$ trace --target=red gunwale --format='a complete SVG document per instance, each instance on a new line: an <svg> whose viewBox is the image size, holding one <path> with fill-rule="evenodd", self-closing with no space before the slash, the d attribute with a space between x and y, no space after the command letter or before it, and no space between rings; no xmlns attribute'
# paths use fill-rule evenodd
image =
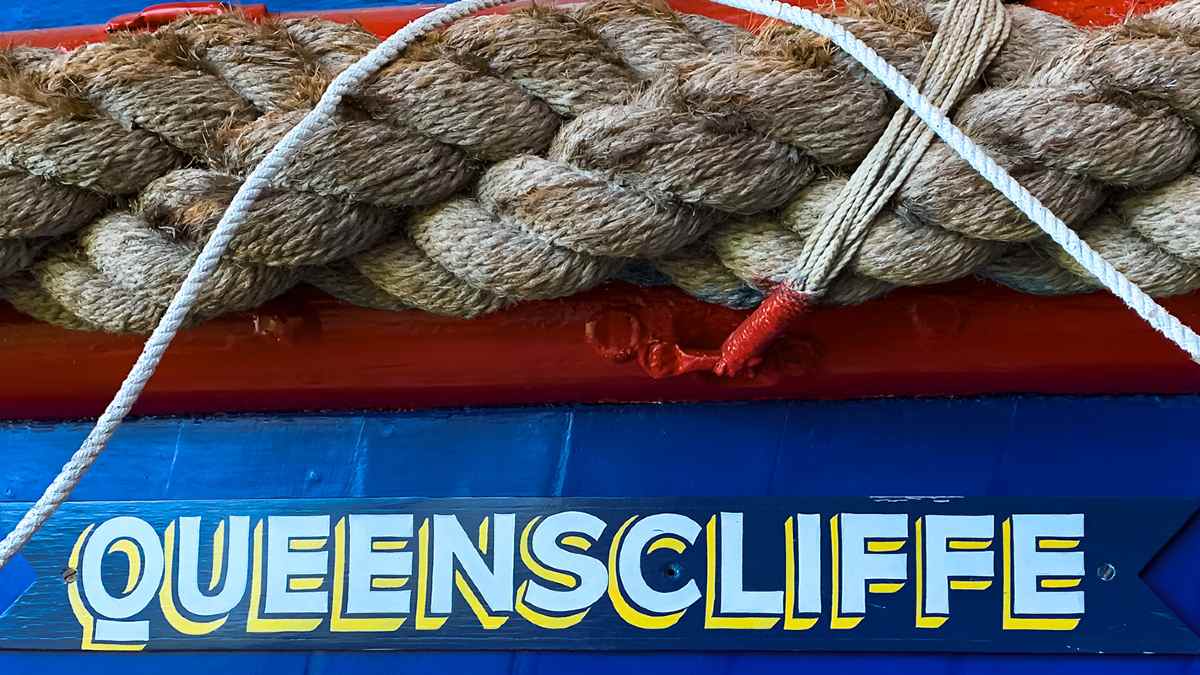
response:
<svg viewBox="0 0 1200 675"><path fill-rule="evenodd" d="M1066 394L1123 393L1183 393L1200 391L1200 369L1117 301L1103 293L1053 299L1028 296L982 282L964 281L925 289L904 289L858 307L819 308L777 346L757 377L726 380L702 373L655 381L634 362L604 358L623 351L636 336L676 341L688 348L714 348L746 314L701 303L672 288L639 288L619 283L563 300L529 303L485 318L463 321L417 312L378 312L340 303L304 287L255 311L226 316L180 334L135 410L142 414L162 414L561 403L566 402L745 400L773 398L837 399L880 396L949 395L1023 392ZM36 322L0 302L0 418L58 419L99 414L142 345L140 337L71 332ZM1039 0L1029 3L1086 24L1107 24L1166 2ZM428 10L428 5L315 13L335 20L354 21L383 36ZM69 47L105 38L102 25L4 33L0 42ZM676 7L745 24L746 14L699 0L683 0ZM1200 293L1165 302L1183 321L1200 326Z"/></svg>

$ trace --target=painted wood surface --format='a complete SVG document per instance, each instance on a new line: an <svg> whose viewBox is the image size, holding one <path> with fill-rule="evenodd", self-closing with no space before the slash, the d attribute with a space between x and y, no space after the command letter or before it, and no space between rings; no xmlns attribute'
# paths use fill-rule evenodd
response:
<svg viewBox="0 0 1200 675"><path fill-rule="evenodd" d="M26 0L16 0L7 4L6 11L0 14L0 30L9 31L60 27L103 23L118 15L138 11L157 2L153 0L100 0L93 2L72 0L44 3L31 2ZM401 5L433 4L410 0L276 0L268 2L268 8L274 12L304 12L385 7ZM248 0L232 4L247 4Z"/></svg>
<svg viewBox="0 0 1200 675"><path fill-rule="evenodd" d="M893 494L1195 496L1200 467L1191 434L1200 399L1180 398L993 399L514 410L191 420L143 420L127 428L77 493L79 499L253 498L299 496ZM185 334L149 393L144 412L419 406L461 403L821 396L998 391L1199 391L1200 383L1190 365L1111 299L1096 295L1054 300L1031 298L979 283L903 293L861 308L823 312L783 352L820 357L815 366L784 361L774 378L725 384L696 376L673 382L649 381L636 365L604 362L584 337L589 324L620 329L627 315L693 346L710 346L740 315L700 305L666 289L608 288L577 300L540 303L470 325L414 313L385 314L345 307L309 291ZM613 673L840 672L1160 674L1200 672L1195 659L1163 657L937 657L620 654L588 657L541 653L315 653L151 654L135 658L28 653L0 655L0 673L314 673ZM36 325L3 306L0 313L0 417L61 417L96 413L132 360L138 339L70 333ZM0 500L32 500L87 431L84 425L12 424L0 428ZM1193 524L1150 568L1149 583L1195 626L1200 626L1200 533ZM139 2L9 0L0 16L13 29L100 20L141 7ZM1122 13L1121 3L1065 0L1054 4L1084 20L1110 20ZM1168 303L1194 326L1200 318L1200 300L1193 296ZM270 3L275 9L315 8L313 3Z"/></svg>
<svg viewBox="0 0 1200 675"><path fill-rule="evenodd" d="M728 380L700 374L661 380L650 379L637 362L658 348L715 349L745 315L697 302L672 289L612 285L565 300L531 303L468 323L415 312L375 312L340 304L310 289L300 289L258 310L216 320L180 335L137 408L144 414L380 408L596 401L769 399L1030 392L1053 393L1200 392L1200 369L1115 300L1103 294L1041 299L983 283L963 282L925 289L907 289L855 308L819 309L775 349L757 377ZM0 381L22 385L0 387L0 417L58 418L98 414L140 349L140 338L65 331L35 322L0 303ZM11 28L102 20L141 7L140 2L104 0L42 3L14 0L0 17ZM1108 23L1166 0L1039 0L1035 3L1086 23ZM409 7L355 14L377 32L388 32L423 10ZM103 38L103 30L93 29L19 36L46 45ZM269 6L279 11L369 5L356 0L282 0ZM1187 324L1200 325L1200 294L1166 302ZM729 11L699 0L682 0L680 8L730 17Z"/></svg>
<svg viewBox="0 0 1200 675"><path fill-rule="evenodd" d="M0 31L11 31L93 24L102 24L114 16L137 11L154 3L150 0L63 0L41 3L30 0L10 0L0 18ZM1028 4L1070 18L1082 24L1108 24L1124 16L1131 9L1137 13L1164 4L1170 0L1034 0ZM268 2L268 9L274 12L306 12L387 7L406 5L433 4L412 0L274 0ZM811 4L806 1L793 4Z"/></svg>
<svg viewBox="0 0 1200 675"><path fill-rule="evenodd" d="M855 307L820 310L775 347L756 378L729 379L703 374L653 380L633 361L615 362L605 357L656 337L694 347L716 348L744 315L689 299L673 289L607 288L571 300L531 303L497 315L464 322L416 312L364 311L310 292L293 294L253 312L217 319L179 335L134 411L142 414L379 409L607 401L671 401L790 398L842 399L880 396L953 395L1012 392L1065 393L1183 393L1200 391L1200 369L1113 298L1097 294L1055 299L1035 298L980 284L962 283L934 290L904 290L882 300ZM0 417L56 419L98 415L141 349L141 338L66 331L39 324L0 304L0 381L15 384L0 387ZM1200 295L1167 303L1185 321L1200 326Z"/></svg>
<svg viewBox="0 0 1200 675"><path fill-rule="evenodd" d="M1190 434L1200 398L1034 398L1003 399L587 407L299 417L244 417L140 420L119 431L113 446L79 488L77 500L386 497L411 496L548 496L593 497L897 494L1008 496L1196 496L1200 461ZM707 674L726 672L810 672L873 673L879 670L966 674L1031 672L1153 674L1198 672L1200 660L1184 657L966 657L847 655L822 656L650 654L579 655L526 652L453 654L429 653L202 654L79 657L12 653L0 655L0 672L74 672L84 664L99 671L201 673L218 669L275 674L356 672L595 673L616 671ZM83 424L9 424L0 426L0 498L14 502L32 500L87 430ZM1150 566L1146 581L1194 629L1200 626L1200 576L1193 571L1200 554L1200 528L1193 524Z"/></svg>
<svg viewBox="0 0 1200 675"><path fill-rule="evenodd" d="M22 552L37 578L9 608L0 603L0 650L131 651L337 650L756 651L836 652L1085 653L1200 655L1200 639L1148 589L1138 574L1200 508L1200 501L1149 497L777 497L391 497L312 500L206 500L69 502ZM27 504L0 502L0 528L12 526Z"/></svg>
<svg viewBox="0 0 1200 675"><path fill-rule="evenodd" d="M1200 499L1017 497L779 497L633 498L525 497L126 501L68 503L21 553L36 578L9 606L0 603L0 649L112 651L351 650L739 651L1018 654L1200 654L1200 638L1149 590L1138 574L1196 512ZM27 505L0 503L0 528L12 527Z"/></svg>

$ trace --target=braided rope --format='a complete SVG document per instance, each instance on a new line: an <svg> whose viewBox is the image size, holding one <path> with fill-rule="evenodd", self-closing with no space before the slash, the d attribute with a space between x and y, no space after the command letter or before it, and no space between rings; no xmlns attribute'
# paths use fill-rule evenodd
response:
<svg viewBox="0 0 1200 675"><path fill-rule="evenodd" d="M459 0L420 17L391 36L345 70L330 84L315 107L271 149L238 190L156 328L149 338L133 367L87 437L39 498L0 543L0 570L19 551L61 505L99 456L138 398L163 356L239 228L247 220L251 205L263 194L270 181L304 146L322 125L329 125L342 99L358 91L366 80L390 62L417 38L459 18L486 8L502 5L515 0Z"/></svg>
<svg viewBox="0 0 1200 675"><path fill-rule="evenodd" d="M626 260L637 257L698 298L739 307L755 306L772 286L800 274L795 262L820 248L823 215L836 205L846 172L876 147L895 109L885 88L808 34L769 29L756 39L729 25L621 0L603 0L572 10L539 9L462 20L402 54L341 107L345 113L271 183L188 322L256 306L303 280L364 306L472 316L528 299L564 296L626 274ZM0 54L11 76L0 83L0 276L0 295L34 317L78 329L150 332L245 175L302 116L319 84L371 49L375 38L352 26L306 19L256 25L228 16L183 18L152 35L127 36L67 54L21 48ZM1189 169L1197 150L1197 0L1185 0L1120 28L1084 32L1051 15L1018 5L1005 7L1013 28L984 75L989 88L970 93L954 118L1118 270L1155 296L1200 288L1200 240L1186 227L1200 198L1200 182ZM822 303L858 302L900 285L929 284L976 273L1031 292L1078 292L1103 287L944 143L935 141L863 235L841 250ZM874 15L833 17L912 78L926 60L932 28L926 13L884 1ZM630 100L646 77L656 84ZM127 210L102 212L135 196Z"/></svg>
<svg viewBox="0 0 1200 675"><path fill-rule="evenodd" d="M838 201L842 172L861 163L887 129L895 107L885 88L809 34L769 29L757 39L727 24L621 0L602 0L573 10L538 9L462 20L402 54L341 107L345 113L273 181L188 321L255 306L303 280L363 306L474 316L523 300L567 295L625 274L626 260L639 257L696 297L739 307L754 306L772 285L800 274L798 266L834 230L819 223ZM150 332L246 173L301 118L315 87L369 50L375 38L352 26L307 19L255 25L228 16L183 18L152 35L125 37L66 54L20 48L4 55L21 86L0 82L0 243L0 276L0 292L22 312L76 329ZM1200 182L1188 169L1198 145L1196 0L1184 0L1133 25L1086 33L1051 15L1021 6L1005 7L1013 28L984 75L991 88L969 94L955 118L1123 274L1156 296L1200 288L1200 240L1185 226L1200 195ZM859 302L898 285L931 284L977 273L1031 292L1080 292L1101 286L942 142L925 152L868 229L832 259L843 273L821 282L824 303ZM924 11L876 2L874 15L834 17L911 78L926 61L932 27ZM114 200L135 197L129 208L97 218ZM655 86L634 97L648 77Z"/></svg>
<svg viewBox="0 0 1200 675"><path fill-rule="evenodd" d="M867 230L915 167L933 139L935 132L906 106L897 111L884 133L823 213L786 283L812 302L824 294L861 246ZM926 98L944 115L973 86L1006 39L1009 32L1008 16L999 0L977 0L972 2L952 1L944 12L948 17L936 36L915 80ZM879 77L886 87L895 92L894 82ZM839 47L852 52L834 38Z"/></svg>
<svg viewBox="0 0 1200 675"><path fill-rule="evenodd" d="M902 74L859 40L823 17L770 0L716 0L721 3L758 13L769 6L770 15L825 35L869 70L958 155L1043 231L1075 261L1151 326L1189 355L1194 362L1200 363L1200 336L1155 301L1087 244L1068 226L951 121L942 109L927 98ZM810 280L794 272L774 294L777 301L764 303L726 343L722 359L714 366L718 373L734 373L746 366L762 347L780 331L780 325L790 323L807 308L810 292L804 292ZM820 280L830 279L829 271L821 271ZM856 243L861 245L861 230ZM842 200L833 203L839 209Z"/></svg>
<svg viewBox="0 0 1200 675"><path fill-rule="evenodd" d="M772 126L747 162L764 170L761 182L728 187L703 175L689 175L693 188L688 190L671 175L645 175L645 158L679 164L684 156L715 152L731 130L718 131L676 116L661 102L707 85L694 68L680 83L675 72L661 66L676 45L670 38L646 41L644 33L635 38L660 52L644 60L627 60L639 73L654 73L661 78L641 99L619 111L602 107L561 128L546 158L520 157L502 162L484 175L478 191L478 204L450 203L458 226L519 212L526 217L511 236L541 235L542 239L524 241L525 247L551 240L563 251L603 257L629 255L620 243L583 241L560 237L553 220L571 215L558 209L534 215L512 209L513 191L528 196L529 186L562 180L562 162L572 161L569 185L576 193L595 187L597 195L571 207L602 206L615 197L644 202L665 218L660 237L650 242L644 250L670 252L703 232L716 213L757 212L783 203L773 194L781 184L792 187L783 196L792 195L811 179L814 171L770 134L788 133ZM281 177L300 192L312 185L289 173L302 145L345 123L332 124L340 102L355 93L417 36L479 9L504 4L506 0L464 0L420 18L344 70L325 91L315 108L284 133L268 129L241 149L241 161L254 167L220 218L164 312L137 363L87 439L39 499L0 544L0 567L8 561L69 495L124 418L194 304L201 302L204 283L210 277L221 278L219 260L258 199L267 199ZM827 37L899 97L958 155L1059 244L1082 268L1112 290L1145 319L1195 357L1200 354L1200 339L1113 267L957 127L892 64L833 20L770 0L718 0L723 4L779 19ZM677 134L665 145L647 144L641 124L673 124ZM170 139L176 150L201 151L197 141L214 130L194 127ZM640 25L659 38L678 27L670 17L651 12ZM596 127L629 134L622 140L642 152L639 158L611 140L597 147ZM105 99L102 104L116 117L140 115L127 101ZM1131 170L1128 175L1107 175L1108 183L1138 185L1156 181ZM620 21L607 23L609 41L618 41L630 33ZM272 106L270 93L248 92L247 97L265 108ZM36 157L7 158L24 169L37 168ZM297 115L284 115L265 126L288 127ZM104 236L84 236L89 245L102 248ZM159 120L138 116L136 125L153 127ZM691 34L696 44L708 50L699 30ZM437 261L450 269L453 250ZM599 159L613 156L627 164L605 164ZM604 2L583 11L604 14ZM1081 67L1067 58L1059 70ZM834 153L826 159L833 164L848 155ZM683 207L660 196L682 197ZM708 41L717 44L727 37L720 33ZM483 270L493 276L513 270ZM753 139L734 134L743 145ZM1161 166L1161 156L1147 160ZM175 161L169 151L164 163Z"/></svg>

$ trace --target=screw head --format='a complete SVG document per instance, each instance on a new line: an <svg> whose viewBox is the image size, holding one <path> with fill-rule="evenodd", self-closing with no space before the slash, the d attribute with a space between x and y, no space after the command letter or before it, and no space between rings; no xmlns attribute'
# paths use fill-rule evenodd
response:
<svg viewBox="0 0 1200 675"><path fill-rule="evenodd" d="M668 578L678 578L682 573L682 566L677 562L671 562L664 566L663 571L664 576Z"/></svg>
<svg viewBox="0 0 1200 675"><path fill-rule="evenodd" d="M1116 567L1109 563L1105 563L1097 569L1097 576L1100 580L1105 582L1113 580L1116 576L1117 572Z"/></svg>

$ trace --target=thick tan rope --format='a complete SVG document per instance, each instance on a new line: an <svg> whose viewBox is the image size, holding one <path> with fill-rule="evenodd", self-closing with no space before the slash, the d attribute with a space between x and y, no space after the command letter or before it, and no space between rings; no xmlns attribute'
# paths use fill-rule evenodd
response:
<svg viewBox="0 0 1200 675"><path fill-rule="evenodd" d="M1197 4L1181 2L1169 17L1161 11L1117 28L1076 37L1045 66L1011 83L970 96L954 118L1057 213L1079 229L1084 240L1139 285L1159 296L1189 292L1200 282L1192 263L1197 251L1187 243L1195 221L1190 212L1200 187L1190 166L1197 150L1194 125L1198 86L1194 62ZM901 189L894 207L878 217L850 266L850 273L831 291L853 300L898 285L930 284L976 272L1036 293L1061 293L1095 289L1097 283L1062 254L944 145L934 144ZM693 259L691 264L735 270L735 277L766 285L786 279L820 213L837 197L843 178L815 181L783 211L782 216L745 221L714 233L711 244L719 262ZM1119 82L1138 82L1126 91Z"/></svg>
<svg viewBox="0 0 1200 675"><path fill-rule="evenodd" d="M1039 293L1093 289L1094 281L1043 243L1039 231L939 141L892 166L872 183L898 189L890 201L880 192L863 201L843 233L820 225L847 188L838 174L860 164L888 129L897 106L880 86L811 33L775 27L756 38L726 25L632 2L604 0L573 11L540 9L461 20L384 69L259 201L200 305L196 320L260 303L304 279L369 307L415 307L467 317L526 299L567 295L620 274L631 257L650 261L681 287L705 299L744 307L786 278L812 283L826 302L857 302L899 284L927 284L978 273ZM302 115L329 77L375 43L353 27L310 20L257 26L228 16L188 18L152 35L131 36L64 54L25 49L9 51L0 105L0 265L4 297L36 317L77 328L143 332L153 325L248 168ZM1156 295L1185 292L1200 286L1200 237L1190 235L1200 184L1190 171L1200 116L1197 0L1187 1L1116 29L1082 32L1054 17L1019 5L1005 8L1013 28L983 77L988 87L967 97L954 119L1121 270ZM837 19L912 78L919 77L938 16L908 5L879 5L867 13ZM979 30L963 49L980 55L988 31ZM896 138L919 137L902 124Z"/></svg>
<svg viewBox="0 0 1200 675"><path fill-rule="evenodd" d="M727 338L710 368L723 376L737 373L756 363L770 344L821 299L860 248L870 226L914 168L935 137L934 132L911 108L903 107L895 113L885 132L822 214L785 281L776 287L760 307ZM943 115L974 85L1004 43L1009 31L1009 19L999 0L950 0L943 14L944 18L913 83Z"/></svg>
<svg viewBox="0 0 1200 675"><path fill-rule="evenodd" d="M903 107L895 114L884 133L823 213L805 244L787 282L792 289L808 298L809 302L819 300L861 247L866 231L915 167L934 139L934 133L909 108ZM1001 0L951 0L944 14L945 18L913 83L945 114L977 81L1002 46L1009 32L1008 18Z"/></svg>

